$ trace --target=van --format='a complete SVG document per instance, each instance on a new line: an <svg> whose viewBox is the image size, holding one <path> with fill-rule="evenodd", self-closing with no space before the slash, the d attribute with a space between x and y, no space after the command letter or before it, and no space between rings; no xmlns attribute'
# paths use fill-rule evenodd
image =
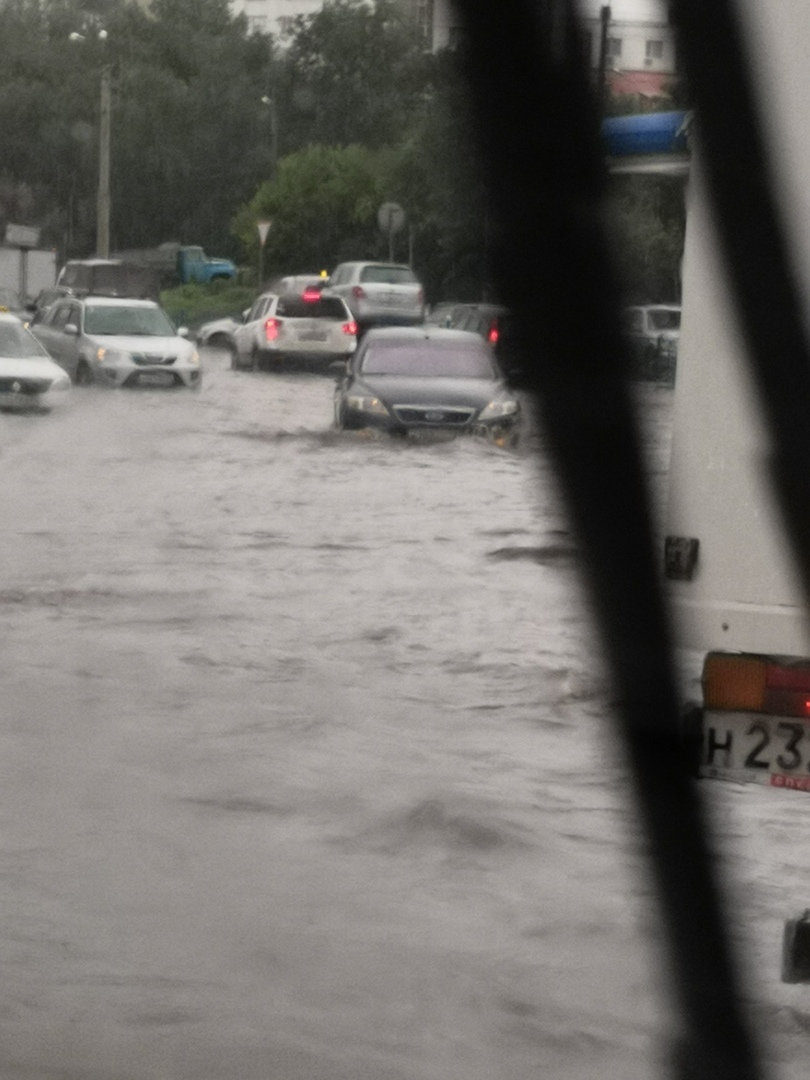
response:
<svg viewBox="0 0 810 1080"><path fill-rule="evenodd" d="M674 396L673 439L663 561L681 645L692 662L700 724L700 772L702 776L810 791L810 633L799 572L778 510L770 467L771 443L749 370L743 341L718 248L698 159L689 179L681 325ZM776 181L803 298L810 299L810 141L806 138L805 119L810 109L810 75L796 42L810 36L810 10L803 0L780 0L767 6L746 4L757 49L762 108L767 106L765 130L779 132Z"/></svg>

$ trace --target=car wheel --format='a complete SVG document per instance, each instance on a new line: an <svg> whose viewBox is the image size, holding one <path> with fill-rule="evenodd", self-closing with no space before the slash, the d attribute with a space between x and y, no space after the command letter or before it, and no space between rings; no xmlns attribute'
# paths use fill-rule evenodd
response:
<svg viewBox="0 0 810 1080"><path fill-rule="evenodd" d="M87 386L93 384L93 375L91 370L86 361L83 360L78 363L75 378L75 384L78 386Z"/></svg>
<svg viewBox="0 0 810 1080"><path fill-rule="evenodd" d="M262 355L259 349L254 346L251 352L250 365L250 370L255 371L260 370L262 365Z"/></svg>

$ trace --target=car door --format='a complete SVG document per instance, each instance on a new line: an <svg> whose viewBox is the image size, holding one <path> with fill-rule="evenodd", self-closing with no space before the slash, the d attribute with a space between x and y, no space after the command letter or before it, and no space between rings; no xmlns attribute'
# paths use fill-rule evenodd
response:
<svg viewBox="0 0 810 1080"><path fill-rule="evenodd" d="M70 325L78 331L79 327L78 305L71 301L67 300L56 303L47 313L42 322L31 327L32 331L55 361L67 371L71 378L75 380L78 351L78 332L66 331L66 327Z"/></svg>
<svg viewBox="0 0 810 1080"><path fill-rule="evenodd" d="M241 363L248 362L251 358L254 347L259 347L258 343L259 335L258 329L270 304L275 297L272 295L264 294L255 300L248 313L243 324L237 327L234 333L234 338Z"/></svg>

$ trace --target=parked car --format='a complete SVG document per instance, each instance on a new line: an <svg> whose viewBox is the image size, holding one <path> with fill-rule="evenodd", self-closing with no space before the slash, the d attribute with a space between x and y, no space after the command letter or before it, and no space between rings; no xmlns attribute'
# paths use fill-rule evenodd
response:
<svg viewBox="0 0 810 1080"><path fill-rule="evenodd" d="M0 410L47 411L68 399L71 383L69 376L49 356L43 347L17 316L3 312L0 316Z"/></svg>
<svg viewBox="0 0 810 1080"><path fill-rule="evenodd" d="M492 346L502 371L511 382L519 386L522 377L521 364L514 332L514 322L508 308L502 305L490 303L458 303L453 305L446 311L440 324L450 328L469 331L478 334Z"/></svg>
<svg viewBox="0 0 810 1080"><path fill-rule="evenodd" d="M330 276L330 292L343 297L361 331L373 326L422 324L425 314L424 291L412 269L406 265L376 262L347 262L339 265Z"/></svg>
<svg viewBox="0 0 810 1080"><path fill-rule="evenodd" d="M66 286L54 286L41 290L36 297L29 309L30 312L29 323L32 324L42 321L48 309L58 300L74 295L72 290Z"/></svg>
<svg viewBox="0 0 810 1080"><path fill-rule="evenodd" d="M231 316L226 316L203 324L197 330L195 335L198 346L202 347L207 346L225 349L231 356L231 366L233 367L233 356L235 351L234 334L236 330L241 324L241 320Z"/></svg>
<svg viewBox="0 0 810 1080"><path fill-rule="evenodd" d="M32 330L51 355L70 375L77 384L95 383L112 387L201 387L202 375L199 353L184 331L177 331L164 311L154 301L99 297L67 297L54 303Z"/></svg>
<svg viewBox="0 0 810 1080"><path fill-rule="evenodd" d="M246 315L243 323L237 326L233 333L232 367L254 370L271 366L275 369L290 361L303 366L326 369L332 361L347 359L355 351L357 340L357 325L344 301L315 287L310 287L301 292L280 294L266 293L258 297Z"/></svg>
<svg viewBox="0 0 810 1080"><path fill-rule="evenodd" d="M125 262L120 259L99 259L70 260L60 270L56 283L57 287L69 289L71 294L77 296L95 295L158 300L161 289L160 277L156 270L146 266L140 266Z"/></svg>
<svg viewBox="0 0 810 1080"><path fill-rule="evenodd" d="M377 428L400 434L418 431L474 432L499 437L513 431L519 420L521 411L519 400L507 385L491 349L477 334L432 327L375 328L367 333L336 388L334 401L335 423L338 429Z"/></svg>
<svg viewBox="0 0 810 1080"><path fill-rule="evenodd" d="M329 277L325 271L320 273L314 273L291 275L280 278L271 282L268 290L278 294L285 293L303 292L306 288L326 289L329 285Z"/></svg>
<svg viewBox="0 0 810 1080"><path fill-rule="evenodd" d="M681 307L675 304L655 304L626 307L623 314L624 330L632 351L634 362L634 373L638 378L669 381L674 377L680 331Z"/></svg>

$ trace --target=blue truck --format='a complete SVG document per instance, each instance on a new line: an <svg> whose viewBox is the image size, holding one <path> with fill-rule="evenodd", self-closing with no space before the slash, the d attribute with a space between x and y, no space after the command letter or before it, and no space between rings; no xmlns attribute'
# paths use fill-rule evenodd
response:
<svg viewBox="0 0 810 1080"><path fill-rule="evenodd" d="M203 284L218 280L235 280L238 273L236 265L229 259L207 256L201 246L167 242L155 248L129 250L113 253L113 259L151 269L159 274L162 289L175 285L192 283Z"/></svg>

